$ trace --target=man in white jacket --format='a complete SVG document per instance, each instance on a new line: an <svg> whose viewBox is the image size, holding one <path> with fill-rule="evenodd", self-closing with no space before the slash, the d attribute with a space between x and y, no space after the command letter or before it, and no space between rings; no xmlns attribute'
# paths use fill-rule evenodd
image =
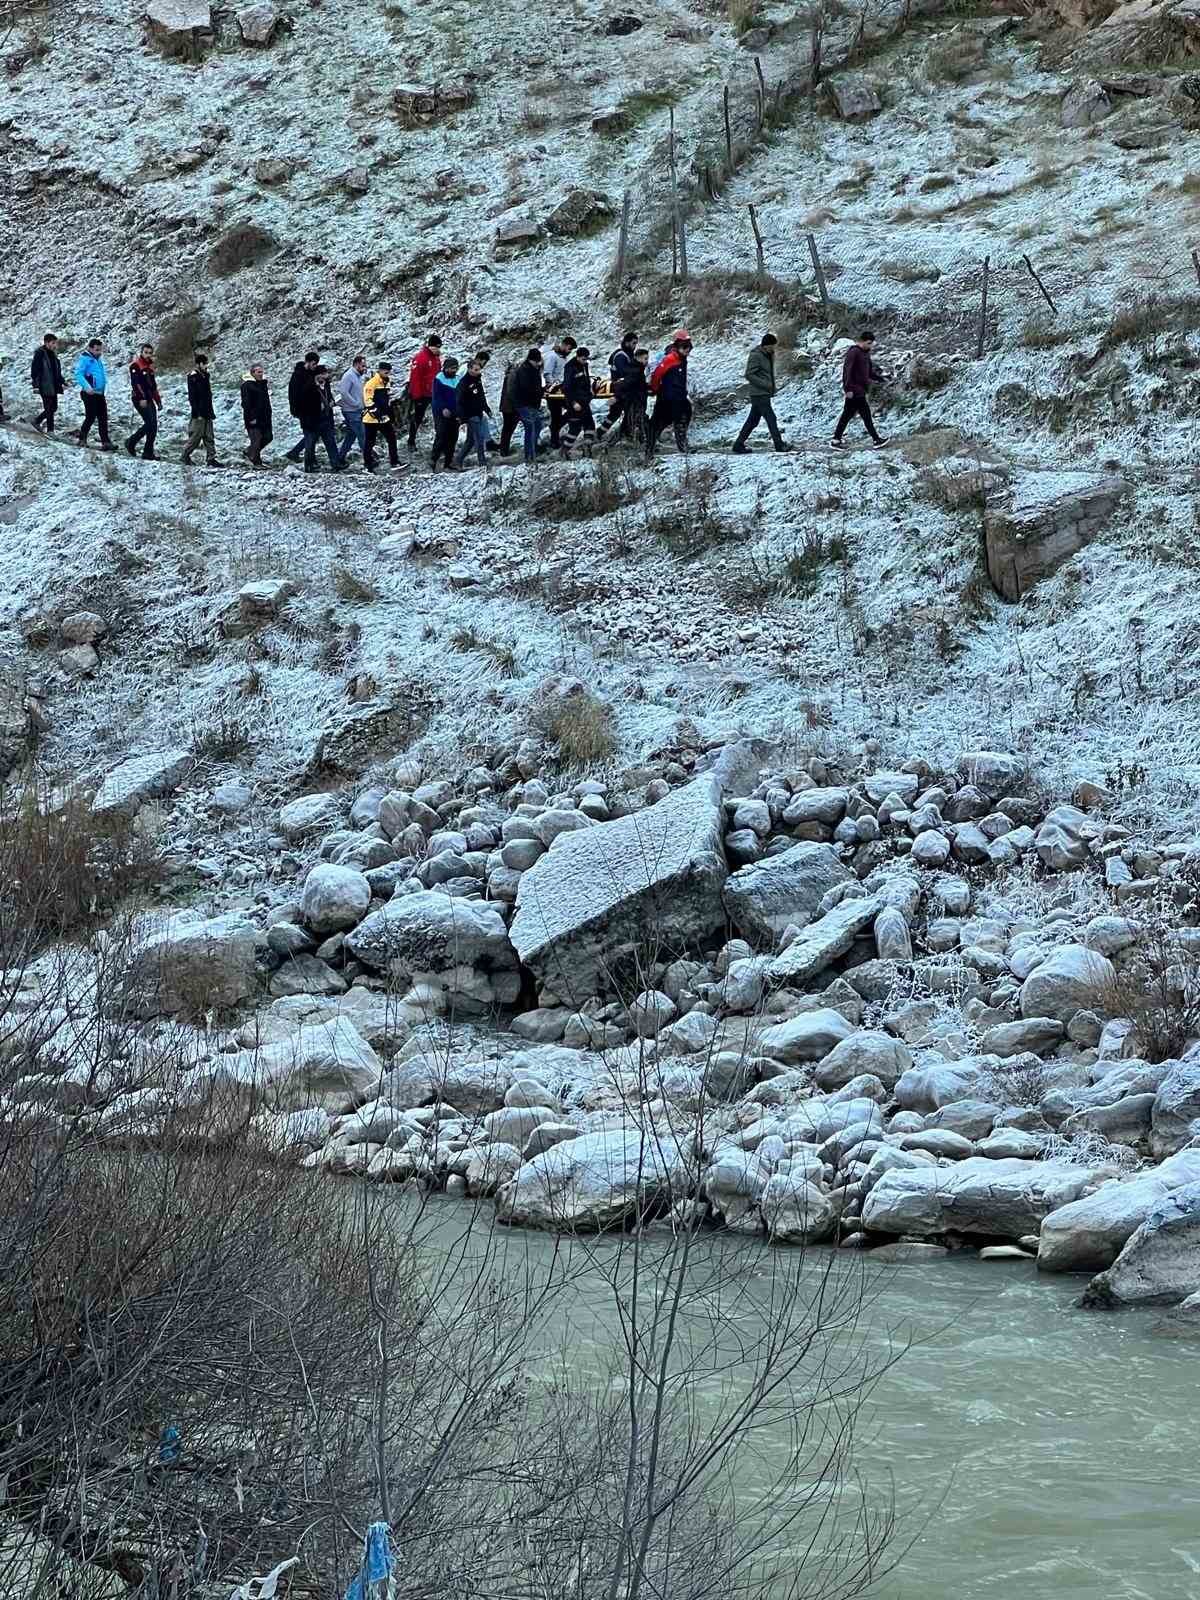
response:
<svg viewBox="0 0 1200 1600"><path fill-rule="evenodd" d="M367 361L365 355L357 354L339 381L337 392L337 398L344 422L344 433L338 457L339 463L344 464L350 452L356 443L361 452L365 450L365 432L363 420L364 404L364 383L367 370Z"/></svg>
<svg viewBox="0 0 1200 1600"><path fill-rule="evenodd" d="M578 342L570 335L560 337L554 345L543 348L542 355L544 384L550 417L550 448L558 448L560 441L560 434L566 409L566 402L561 392L566 363L572 357ZM551 390L558 390L557 394L552 395Z"/></svg>

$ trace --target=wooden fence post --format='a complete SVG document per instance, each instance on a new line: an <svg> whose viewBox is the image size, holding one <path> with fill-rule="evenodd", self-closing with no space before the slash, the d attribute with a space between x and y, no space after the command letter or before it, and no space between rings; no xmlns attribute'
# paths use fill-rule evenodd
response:
<svg viewBox="0 0 1200 1600"><path fill-rule="evenodd" d="M990 257L984 257L982 276L981 302L977 348L977 359L982 359L985 350L988 295L990 264Z"/></svg>
<svg viewBox="0 0 1200 1600"><path fill-rule="evenodd" d="M686 284L688 277L688 271L684 220L679 201L674 120L674 110L671 106L669 117L669 160L672 206L672 233L673 239L672 262L672 276Z"/></svg>
<svg viewBox="0 0 1200 1600"><path fill-rule="evenodd" d="M1198 282L1200 282L1200 251L1193 249L1192 254L1192 259L1194 267L1196 271Z"/></svg>
<svg viewBox="0 0 1200 1600"><path fill-rule="evenodd" d="M819 0L812 15L810 54L810 89L814 92L820 86L822 69L822 50L824 19L823 7Z"/></svg>
<svg viewBox="0 0 1200 1600"><path fill-rule="evenodd" d="M755 242L756 252L756 264L757 274L760 281L766 277L765 259L763 241L756 214L755 208L752 203L748 208L749 216Z"/></svg>
<svg viewBox="0 0 1200 1600"><path fill-rule="evenodd" d="M758 82L757 98L758 102L758 130L761 135L766 119L767 93L764 75L760 58L756 55L753 60Z"/></svg>
<svg viewBox="0 0 1200 1600"><path fill-rule="evenodd" d="M828 323L830 315L829 299L825 277L814 235L810 233L806 236L820 295L824 320Z"/></svg>
<svg viewBox="0 0 1200 1600"><path fill-rule="evenodd" d="M1057 316L1057 307L1040 277L1033 266L1028 254L1022 256L1023 261L1039 290L1053 313ZM1200 277L1200 261L1196 261L1196 254L1194 250L1192 259L1196 262L1198 279Z"/></svg>
<svg viewBox="0 0 1200 1600"><path fill-rule="evenodd" d="M616 270L617 293L622 293L625 280L629 225L632 199L631 191L626 189L623 196L621 219L619 231Z"/></svg>

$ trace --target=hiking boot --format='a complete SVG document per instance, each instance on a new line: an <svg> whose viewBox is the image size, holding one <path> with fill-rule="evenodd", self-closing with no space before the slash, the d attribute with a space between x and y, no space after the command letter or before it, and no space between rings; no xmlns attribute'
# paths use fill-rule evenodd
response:
<svg viewBox="0 0 1200 1600"><path fill-rule="evenodd" d="M42 417L39 415L30 419L30 425L39 433L44 431L44 422Z"/></svg>
<svg viewBox="0 0 1200 1600"><path fill-rule="evenodd" d="M774 446L776 453L788 453L793 451L794 447L790 442L782 441Z"/></svg>
<svg viewBox="0 0 1200 1600"><path fill-rule="evenodd" d="M124 443L124 447L127 454L132 458L136 457L136 446L131 438L127 438Z"/></svg>
<svg viewBox="0 0 1200 1600"><path fill-rule="evenodd" d="M843 440L834 438L830 440L830 448L844 451L847 447Z"/></svg>
<svg viewBox="0 0 1200 1600"><path fill-rule="evenodd" d="M746 455L750 453L746 445L739 443L735 443L731 450L731 454L740 455Z"/></svg>
<svg viewBox="0 0 1200 1600"><path fill-rule="evenodd" d="M321 470L317 464L305 464L303 470L307 474L317 474Z"/></svg>
<svg viewBox="0 0 1200 1600"><path fill-rule="evenodd" d="M145 461L154 461L158 459L156 454L151 448L146 448L143 452L142 459Z"/></svg>
<svg viewBox="0 0 1200 1600"><path fill-rule="evenodd" d="M215 458L206 462L206 466L214 468L224 468L227 464Z"/></svg>
<svg viewBox="0 0 1200 1600"><path fill-rule="evenodd" d="M110 442L104 442L100 447L101 453L115 453L117 447Z"/></svg>

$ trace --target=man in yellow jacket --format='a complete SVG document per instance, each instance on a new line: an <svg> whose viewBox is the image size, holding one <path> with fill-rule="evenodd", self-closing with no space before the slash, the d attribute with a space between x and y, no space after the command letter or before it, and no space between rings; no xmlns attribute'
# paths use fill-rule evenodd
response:
<svg viewBox="0 0 1200 1600"><path fill-rule="evenodd" d="M396 434L391 412L392 396L390 391L391 373L391 362L381 361L370 379L365 383L363 391L363 420L365 433L364 464L367 470L373 472L377 470L374 452L375 441L381 433L388 446L390 464L393 468L399 466L399 459Z"/></svg>

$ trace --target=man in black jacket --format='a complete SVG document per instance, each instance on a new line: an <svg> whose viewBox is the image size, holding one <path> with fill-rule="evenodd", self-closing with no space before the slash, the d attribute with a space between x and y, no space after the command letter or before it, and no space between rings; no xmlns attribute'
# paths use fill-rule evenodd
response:
<svg viewBox="0 0 1200 1600"><path fill-rule="evenodd" d="M208 357L198 351L195 356L195 367L187 374L187 388L190 416L188 437L181 458L184 465L191 465L192 455L200 445L204 446L207 466L219 467L224 465L217 457L214 433L215 413L212 396L211 378L208 368Z"/></svg>
<svg viewBox="0 0 1200 1600"><path fill-rule="evenodd" d="M629 370L613 383L613 402L605 421L600 427L597 439L607 447L620 437L645 441L647 400L649 394L647 369L649 360L649 351L643 347L635 349ZM618 430L615 425L619 419L622 425Z"/></svg>
<svg viewBox="0 0 1200 1600"><path fill-rule="evenodd" d="M565 407L566 438L563 442L565 449L576 444L582 435L595 435L595 424L591 408L592 398L592 384L590 374L590 349L579 345L565 365L562 383Z"/></svg>
<svg viewBox="0 0 1200 1600"><path fill-rule="evenodd" d="M539 435L543 419L541 404L543 390L542 355L538 348L530 348L524 361L519 364L512 375L509 393L511 402L523 426L524 440L524 462L533 465L537 457Z"/></svg>
<svg viewBox="0 0 1200 1600"><path fill-rule="evenodd" d="M52 333L46 333L41 344L34 352L31 364L31 385L42 406L40 413L31 419L33 427L41 431L43 424L47 434L54 433L54 421L58 405L58 398L63 392L65 387L59 358L57 353L58 337Z"/></svg>
<svg viewBox="0 0 1200 1600"><path fill-rule="evenodd" d="M337 472L348 470L341 457L336 435L335 405L329 368L320 363L315 372L316 388L319 404L316 434L325 447L330 461L330 471ZM305 471L317 471L314 448L310 456L306 454Z"/></svg>
<svg viewBox="0 0 1200 1600"><path fill-rule="evenodd" d="M319 352L309 350L301 362L294 366L288 385L289 412L300 424L303 436L285 455L291 462L299 462L301 455L313 455L315 469L315 433L310 441L304 418L319 418L320 404L316 389L316 370L320 362Z"/></svg>
<svg viewBox="0 0 1200 1600"><path fill-rule="evenodd" d="M252 466L259 467L263 465L261 458L262 449L272 441L272 408L267 380L262 363L252 363L241 384L240 393L244 421L249 443L244 453Z"/></svg>

